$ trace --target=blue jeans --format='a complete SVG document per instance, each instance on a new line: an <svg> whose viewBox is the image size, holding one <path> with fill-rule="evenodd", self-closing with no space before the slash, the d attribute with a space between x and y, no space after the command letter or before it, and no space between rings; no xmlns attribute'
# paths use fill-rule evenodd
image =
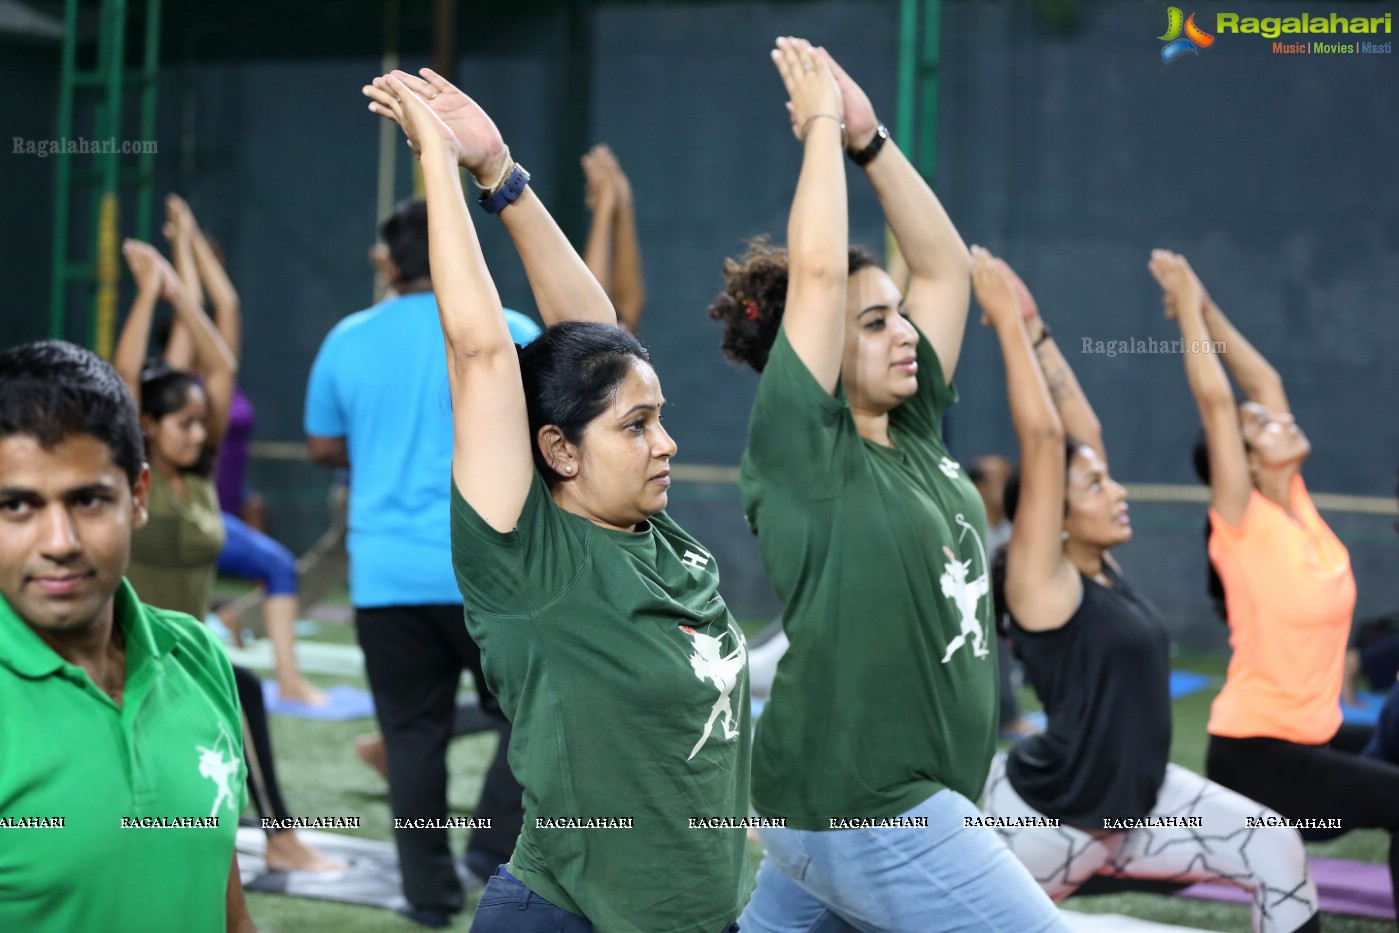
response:
<svg viewBox="0 0 1399 933"><path fill-rule="evenodd" d="M502 864L490 879L477 907L469 933L592 933L594 928L588 920L558 907L535 893L511 875ZM738 925L734 924L721 933L738 933Z"/></svg>
<svg viewBox="0 0 1399 933"><path fill-rule="evenodd" d="M927 827L811 831L760 829L767 854L758 872L756 891L739 921L744 933L943 933L949 931L1024 933L1068 933L1054 905L990 827L964 827L964 818L981 815L967 797L945 789L905 813L905 817L926 817Z"/></svg>
<svg viewBox="0 0 1399 933"><path fill-rule="evenodd" d="M531 890L507 872L504 865L490 879L480 899L470 929L471 933L591 933L593 926L588 920L556 906Z"/></svg>

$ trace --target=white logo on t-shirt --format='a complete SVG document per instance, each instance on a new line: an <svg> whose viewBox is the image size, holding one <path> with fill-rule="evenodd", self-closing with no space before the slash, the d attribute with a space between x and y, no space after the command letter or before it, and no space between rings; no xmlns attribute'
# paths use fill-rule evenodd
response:
<svg viewBox="0 0 1399 933"><path fill-rule="evenodd" d="M706 567L710 559L709 555L702 553L697 553L687 548L684 555L682 562L693 567L704 569Z"/></svg>
<svg viewBox="0 0 1399 933"><path fill-rule="evenodd" d="M946 456L942 456L938 466L942 473L950 479L956 479L960 468L960 463Z"/></svg>
<svg viewBox="0 0 1399 933"><path fill-rule="evenodd" d="M730 699L730 695L747 663L746 642L741 632L730 625L727 631L734 636L737 648L724 656L721 639L704 634L687 625L681 625L681 630L693 638L695 651L689 660L698 680L712 682L719 692L719 696L711 710L700 738L686 760L692 759L709 738L718 719L723 718L722 728L725 739L731 741L739 736L738 723Z"/></svg>
<svg viewBox="0 0 1399 933"><path fill-rule="evenodd" d="M943 595L954 602L961 615L961 633L949 643L942 663L947 663L955 651L965 645L969 636L973 639L973 652L976 657L986 657L989 653L982 626L977 614L978 601L989 592L989 582L986 570L985 554L980 537L959 512L954 519L963 528L958 543L970 532L982 557L982 575L974 580L968 580L973 561L959 562L953 551L945 545L942 549L948 560L939 581Z"/></svg>
<svg viewBox="0 0 1399 933"><path fill-rule="evenodd" d="M216 816L222 803L226 800L230 809L237 813L237 807L230 783L231 778L237 773L240 762L234 751L234 744L224 725L219 723L219 736L212 748L196 745L196 749L199 753L199 774L214 781L217 791L211 811L210 816Z"/></svg>

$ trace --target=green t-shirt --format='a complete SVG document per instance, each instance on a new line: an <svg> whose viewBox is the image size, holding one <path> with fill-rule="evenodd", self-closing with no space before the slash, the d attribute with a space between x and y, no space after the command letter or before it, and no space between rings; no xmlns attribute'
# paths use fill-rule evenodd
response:
<svg viewBox="0 0 1399 933"><path fill-rule="evenodd" d="M918 343L919 391L890 413L890 449L861 438L844 397L825 394L781 331L759 382L740 479L745 510L780 600L791 648L779 663L771 694L757 727L753 771L754 807L764 816L786 818L789 829L830 830L832 819L891 817L903 813L945 787L978 798L994 751L997 679L983 504L968 476L946 451L940 419L957 399L926 336Z"/></svg>
<svg viewBox="0 0 1399 933"><path fill-rule="evenodd" d="M524 791L525 822L508 869L536 893L609 933L717 933L737 918L753 887L743 828L691 828L690 819L739 821L748 815L751 731L746 641L718 591L719 574L713 557L662 512L633 533L606 530L557 506L537 473L515 530L501 534L485 523L452 486L452 556L471 634L480 645L487 682L514 726L508 760Z"/></svg>
<svg viewBox="0 0 1399 933"><path fill-rule="evenodd" d="M202 621L208 613L217 560L225 541L225 532L214 483L207 477L189 473L183 476L188 498L181 499L170 484L153 468L146 526L134 531L127 576L145 604L189 614Z"/></svg>
<svg viewBox="0 0 1399 933"><path fill-rule="evenodd" d="M169 930L224 931L225 899L238 819L246 800L241 720L231 667L221 647L203 625L187 616L142 605L125 582L115 595L115 613L126 643L126 681L120 708L79 668L57 655L0 598L0 930L30 933L144 933ZM123 819L186 819L185 827L121 826ZM216 829L189 824L217 816ZM62 827L40 825L44 819L62 818Z"/></svg>

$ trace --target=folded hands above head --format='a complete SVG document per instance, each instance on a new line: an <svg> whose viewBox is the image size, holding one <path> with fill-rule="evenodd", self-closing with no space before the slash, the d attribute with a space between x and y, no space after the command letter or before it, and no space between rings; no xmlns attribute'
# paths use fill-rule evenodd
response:
<svg viewBox="0 0 1399 933"><path fill-rule="evenodd" d="M375 114L393 120L405 132L409 145L421 157L424 151L442 151L470 171L479 187L489 189L500 186L513 165L509 150L495 124L475 100L432 69L421 68L418 77L398 69L378 77L361 90L371 101L369 108Z"/></svg>
<svg viewBox="0 0 1399 933"><path fill-rule="evenodd" d="M845 130L841 92L827 58L806 40L792 37L779 37L770 55L781 76L789 97L787 108L794 134L799 141L805 141L813 124L823 119L831 121L843 135Z"/></svg>

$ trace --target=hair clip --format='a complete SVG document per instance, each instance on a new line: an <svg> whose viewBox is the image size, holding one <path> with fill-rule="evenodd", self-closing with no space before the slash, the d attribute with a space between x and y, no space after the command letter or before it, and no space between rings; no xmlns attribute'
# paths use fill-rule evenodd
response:
<svg viewBox="0 0 1399 933"><path fill-rule="evenodd" d="M750 298L744 301L744 309L745 315L748 321L753 322L757 321L759 316L759 308L756 301Z"/></svg>

